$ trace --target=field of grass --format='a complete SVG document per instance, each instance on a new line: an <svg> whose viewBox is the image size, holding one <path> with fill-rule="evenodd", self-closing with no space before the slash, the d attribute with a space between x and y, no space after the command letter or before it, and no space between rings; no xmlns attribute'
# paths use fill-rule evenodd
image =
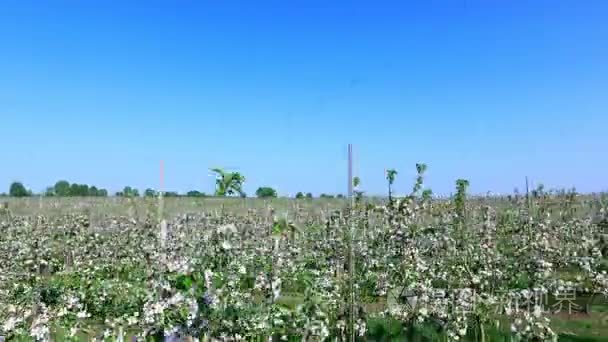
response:
<svg viewBox="0 0 608 342"><path fill-rule="evenodd" d="M0 214L0 336L17 340L113 340L123 338L202 340L302 340L433 341L463 340L478 341L608 341L608 266L604 257L608 249L606 237L607 211L600 197L540 194L531 199L468 199L463 191L452 199L438 201L420 196L416 188L411 196L391 200L273 199L166 198L160 203L156 198L42 198L8 199Z"/></svg>

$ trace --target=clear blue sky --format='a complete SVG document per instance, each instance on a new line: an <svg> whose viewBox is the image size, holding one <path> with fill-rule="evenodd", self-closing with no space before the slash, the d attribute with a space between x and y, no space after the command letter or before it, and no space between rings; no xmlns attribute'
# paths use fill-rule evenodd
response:
<svg viewBox="0 0 608 342"><path fill-rule="evenodd" d="M159 159L166 162L166 188L179 191L197 189L211 193L213 186L208 167L238 168L248 179L246 189L251 195L259 185L274 186L282 195L302 191L338 193L346 192L346 143L354 143L356 174L362 178L362 189L374 194L385 192L384 168L399 169L396 190L402 194L410 190L417 161L429 164L427 183L437 193L451 193L456 178L469 178L472 192L511 192L515 186L522 189L525 175L550 187L575 187L582 191L608 190L608 2L604 1L370 1L38 1L10 0L0 2L0 126L2 130L0 185L7 190L10 182L18 179L37 192L59 179L93 184L115 191L126 185L157 188Z"/></svg>

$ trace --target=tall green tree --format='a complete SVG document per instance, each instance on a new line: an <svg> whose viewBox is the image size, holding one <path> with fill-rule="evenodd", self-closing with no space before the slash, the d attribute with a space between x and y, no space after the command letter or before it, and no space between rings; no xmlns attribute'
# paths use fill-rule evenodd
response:
<svg viewBox="0 0 608 342"><path fill-rule="evenodd" d="M30 194L23 184L20 182L13 182L10 186L9 191L9 195L13 197L26 197Z"/></svg>
<svg viewBox="0 0 608 342"><path fill-rule="evenodd" d="M75 183L73 183L70 185L69 192L69 196L78 196L79 190L79 185Z"/></svg>
<svg viewBox="0 0 608 342"><path fill-rule="evenodd" d="M59 180L54 186L54 192L56 196L70 196L70 183L64 180Z"/></svg>

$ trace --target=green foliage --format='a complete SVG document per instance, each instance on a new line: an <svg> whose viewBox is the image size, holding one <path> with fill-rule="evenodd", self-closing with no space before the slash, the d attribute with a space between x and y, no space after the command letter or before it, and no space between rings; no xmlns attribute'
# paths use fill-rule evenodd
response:
<svg viewBox="0 0 608 342"><path fill-rule="evenodd" d="M388 182L388 193L389 201L392 201L392 186L395 180L396 176L398 172L394 169L388 169L386 172L386 178Z"/></svg>
<svg viewBox="0 0 608 342"><path fill-rule="evenodd" d="M70 185L69 191L69 195L72 196L78 196L82 197L90 195L89 194L89 189L88 185L84 184L78 184L74 183Z"/></svg>
<svg viewBox="0 0 608 342"><path fill-rule="evenodd" d="M170 282L175 288L181 291L187 291L191 289L195 282L194 275L190 274L176 274L175 279L171 279Z"/></svg>
<svg viewBox="0 0 608 342"><path fill-rule="evenodd" d="M210 170L216 174L216 185L215 196L223 197L225 196L237 194L242 197L246 196L243 190L242 191L242 186L245 181L245 177L237 172L228 172L219 168L215 168Z"/></svg>
<svg viewBox="0 0 608 342"><path fill-rule="evenodd" d="M49 197L55 196L56 195L53 187L47 187L44 193L44 196Z"/></svg>
<svg viewBox="0 0 608 342"><path fill-rule="evenodd" d="M362 200L364 192L359 189L360 184L361 186L361 181L359 177L357 176L356 175L353 179L353 193L355 200L355 201L359 202Z"/></svg>
<svg viewBox="0 0 608 342"><path fill-rule="evenodd" d="M305 197L303 193L302 192L298 192L295 197L297 199L301 199Z"/></svg>
<svg viewBox="0 0 608 342"><path fill-rule="evenodd" d="M100 197L107 197L107 190L98 188L95 186L91 186L84 184L71 184L67 181L61 180L56 182L54 186L48 187L45 192L45 196L54 196L61 197L76 196L83 197L87 196Z"/></svg>
<svg viewBox="0 0 608 342"><path fill-rule="evenodd" d="M276 190L270 187L259 187L256 191L256 196L259 198L272 198L277 197L277 193Z"/></svg>
<svg viewBox="0 0 608 342"><path fill-rule="evenodd" d="M186 195L188 197L206 197L206 195L205 193L194 190L187 192Z"/></svg>
<svg viewBox="0 0 608 342"><path fill-rule="evenodd" d="M88 190L88 196L98 196L99 191L96 186L90 186Z"/></svg>
<svg viewBox="0 0 608 342"><path fill-rule="evenodd" d="M157 196L157 195L156 191L150 188L149 188L144 191L144 197L153 197Z"/></svg>
<svg viewBox="0 0 608 342"><path fill-rule="evenodd" d="M121 196L128 197L139 197L139 191L129 186L126 186L121 193Z"/></svg>
<svg viewBox="0 0 608 342"><path fill-rule="evenodd" d="M412 196L413 196L417 195L422 188L424 176L425 171L426 172L427 168L426 164L422 163L418 163L416 164L417 176L416 181L412 191Z"/></svg>
<svg viewBox="0 0 608 342"><path fill-rule="evenodd" d="M54 188L54 192L56 196L69 196L71 195L70 190L70 183L64 180L60 180L55 184Z"/></svg>
<svg viewBox="0 0 608 342"><path fill-rule="evenodd" d="M456 182L456 194L454 200L457 215L458 215L460 221L464 220L465 214L466 214L465 210L466 194L467 189L469 185L469 181L464 179L458 179Z"/></svg>
<svg viewBox="0 0 608 342"><path fill-rule="evenodd" d="M424 191L423 189L421 196L423 200L427 201L432 199L432 197L433 193L431 189L425 189Z"/></svg>
<svg viewBox="0 0 608 342"><path fill-rule="evenodd" d="M312 193L308 192L305 197L308 199L312 199L313 197Z"/></svg>
<svg viewBox="0 0 608 342"><path fill-rule="evenodd" d="M278 219L273 223L272 232L273 235L280 235L287 231L288 226L288 222L283 218L279 219Z"/></svg>
<svg viewBox="0 0 608 342"><path fill-rule="evenodd" d="M25 187L22 183L18 182L13 182L10 186L9 191L9 195L13 197L26 197L30 195L31 194Z"/></svg>
<svg viewBox="0 0 608 342"><path fill-rule="evenodd" d="M322 198L333 198L334 196L329 194L321 193L319 197Z"/></svg>
<svg viewBox="0 0 608 342"><path fill-rule="evenodd" d="M394 169L388 169L386 172L386 178L389 184L390 185L392 185L394 183L396 176L399 173Z"/></svg>

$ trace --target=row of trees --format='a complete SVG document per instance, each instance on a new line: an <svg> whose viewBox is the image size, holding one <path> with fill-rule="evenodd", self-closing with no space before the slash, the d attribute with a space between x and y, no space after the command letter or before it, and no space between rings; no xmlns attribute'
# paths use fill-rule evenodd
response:
<svg viewBox="0 0 608 342"><path fill-rule="evenodd" d="M231 172L218 168L214 168L210 170L216 175L216 180L214 196L216 197L235 196L246 197L246 193L243 190L243 185L245 181L245 177L238 172ZM109 192L105 189L99 188L85 184L70 183L64 180L60 180L53 185L47 188L43 195L46 196L68 197L72 196L83 197L87 196L96 197L107 197ZM32 191L27 189L21 182L13 182L9 189L9 195L15 197L24 197L33 195ZM255 193L258 198L273 198L278 196L276 190L271 187L265 186L258 188ZM163 196L168 197L208 197L205 193L196 190L192 190L183 195L176 192L163 192ZM140 193L137 189L130 186L125 186L122 191L114 193L115 196L124 197L139 197ZM145 197L155 197L159 193L153 189L147 188L142 195ZM306 193L298 192L295 197L299 199L313 197L311 193ZM333 198L334 196L321 193L320 198ZM337 195L336 198L342 198L342 195Z"/></svg>
<svg viewBox="0 0 608 342"><path fill-rule="evenodd" d="M63 180L58 182L53 186L47 187L46 191L41 195L48 197L107 197L110 193L105 189L85 184L70 183ZM8 195L14 197L26 197L35 195L32 191L28 189L20 182L13 182L10 186ZM193 197L197 198L208 197L211 195L196 190L192 190L182 194L172 191L163 192L163 197ZM255 193L256 197L261 198L274 198L278 197L277 191L273 187L264 186L257 189ZM122 197L140 197L139 190L129 186L125 186L122 191L115 192L113 196ZM223 186L218 194L217 190L214 197L222 197L228 194L238 194L244 198L244 192L235 190L229 191L230 187ZM158 192L148 187L141 196L146 197L154 197L158 196ZM313 199L312 193L306 193L298 192L295 196L296 199ZM322 193L319 198L334 198L335 196ZM343 195L337 194L335 198L343 198Z"/></svg>
<svg viewBox="0 0 608 342"><path fill-rule="evenodd" d="M56 182L54 186L47 187L45 194L47 196L57 196L62 197L75 196L84 197L82 196L100 197L104 197L108 196L108 192L106 189L98 188L95 186L90 186L86 184L80 184L74 183L70 184L69 181L61 180Z"/></svg>
<svg viewBox="0 0 608 342"><path fill-rule="evenodd" d="M83 196L105 197L108 196L108 190L99 188L95 186L90 186L86 184L79 184L75 183L71 184L64 180L62 180L55 183L55 185L47 187L42 195L49 197L57 196L58 197ZM31 190L26 188L21 182L13 182L10 186L8 195L14 197L25 197L35 195Z"/></svg>
<svg viewBox="0 0 608 342"><path fill-rule="evenodd" d="M86 184L79 184L75 183L71 184L66 181L62 180L57 182L54 186L47 187L44 193L38 194L48 197L107 197L109 194L107 190L102 188L98 188L95 186L90 186ZM32 191L28 189L20 182L14 182L10 185L8 194L5 193L0 195L15 197L26 197L35 195ZM113 195L120 197L140 197L139 190L130 186L125 186L122 191L116 192ZM203 197L208 196L204 193L192 190L183 195L176 192L163 192L164 197L177 197L181 196L194 197ZM152 189L146 189L143 195L146 197L153 197L158 195L158 192Z"/></svg>

